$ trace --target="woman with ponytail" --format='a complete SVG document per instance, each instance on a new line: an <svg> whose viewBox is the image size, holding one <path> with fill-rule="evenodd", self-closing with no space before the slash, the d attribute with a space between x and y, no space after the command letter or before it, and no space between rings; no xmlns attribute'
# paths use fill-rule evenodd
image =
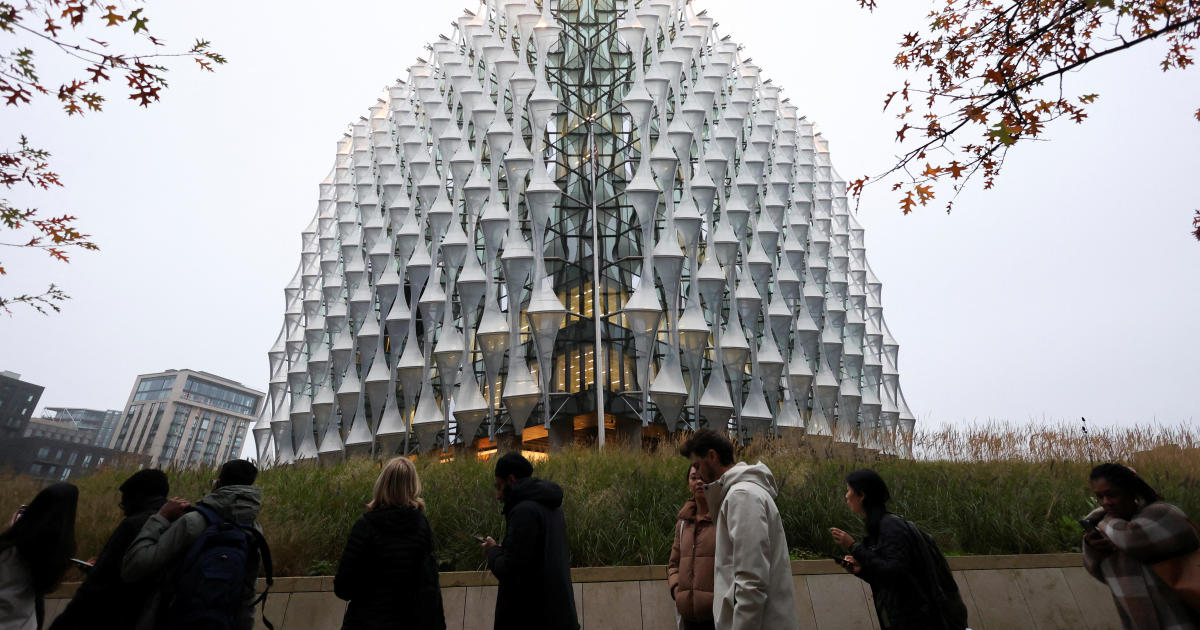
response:
<svg viewBox="0 0 1200 630"><path fill-rule="evenodd" d="M1129 630L1200 630L1200 613L1188 606L1153 570L1154 564L1190 553L1200 547L1200 535L1181 509L1163 501L1156 491L1132 469L1119 464L1107 463L1094 468L1090 475L1090 487L1100 505L1084 519L1086 533L1082 542L1084 566L1092 575L1110 587L1125 628Z"/></svg>
<svg viewBox="0 0 1200 630"><path fill-rule="evenodd" d="M836 528L830 530L835 542L849 554L840 562L845 570L870 584L880 627L884 630L962 630L966 625L966 611L945 561L933 542L906 520L889 512L886 506L891 497L885 481L874 470L858 470L846 476L846 501L850 510L865 519L866 537L860 542L844 531Z"/></svg>

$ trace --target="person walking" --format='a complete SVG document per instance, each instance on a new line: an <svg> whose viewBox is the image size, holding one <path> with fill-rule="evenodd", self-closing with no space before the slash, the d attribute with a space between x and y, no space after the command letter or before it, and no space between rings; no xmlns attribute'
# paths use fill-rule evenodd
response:
<svg viewBox="0 0 1200 630"><path fill-rule="evenodd" d="M696 464L692 464L688 470L688 485L692 496L680 510L668 567L668 586L678 614L680 630L714 630L713 603L714 560L716 537L704 490L704 484Z"/></svg>
<svg viewBox="0 0 1200 630"><path fill-rule="evenodd" d="M121 567L123 556L147 520L165 504L170 489L167 475L158 469L145 469L134 473L119 488L121 498L119 506L124 516L100 552L93 566L67 606L51 626L51 630L99 629L128 630L135 627L141 613L156 589L155 583L150 580L132 583L121 580Z"/></svg>
<svg viewBox="0 0 1200 630"><path fill-rule="evenodd" d="M706 428L698 431L680 447L680 453L692 461L706 485L705 494L715 527L713 606L714 626L722 630L765 630L792 629L798 626L790 556L780 514L774 501L777 489L772 473L764 464L735 463L732 443L720 433Z"/></svg>
<svg viewBox="0 0 1200 630"><path fill-rule="evenodd" d="M1200 612L1189 607L1154 571L1153 564L1191 553L1200 547L1200 535L1181 509L1162 500L1158 493L1132 469L1114 462L1096 466L1090 473L1090 487L1100 505L1085 518L1089 530L1083 538L1083 564L1087 571L1110 588L1124 626L1128 630L1149 630L1153 629L1200 630Z"/></svg>
<svg viewBox="0 0 1200 630"><path fill-rule="evenodd" d="M944 586L937 583L935 569L929 565L938 558L928 558L923 535L906 521L888 511L886 505L892 497L884 480L874 470L857 470L846 477L846 501L851 511L865 519L867 535L860 543L838 527L829 529L835 542L848 553L841 562L844 568L870 585L880 627L884 630L962 630L966 627L966 609L948 571L950 584ZM942 588L953 588L953 593L946 593L958 619L947 619L942 607L940 592Z"/></svg>
<svg viewBox="0 0 1200 630"><path fill-rule="evenodd" d="M349 601L343 621L342 630L445 630L445 624L432 531L424 512L425 504L421 496L421 484L415 467L409 459L397 456L385 465L375 483L372 500L367 504L367 512L357 520L351 531L334 579L334 591L337 598Z"/></svg>
<svg viewBox="0 0 1200 630"><path fill-rule="evenodd" d="M41 630L44 622L44 596L58 586L70 564L75 548L74 529L78 494L77 488L70 484L61 483L51 485L40 491L29 505L15 517L12 523L0 536L0 628L7 630Z"/></svg>
<svg viewBox="0 0 1200 630"><path fill-rule="evenodd" d="M510 452L499 458L495 470L496 498L502 502L506 525L504 540L498 544L490 535L481 541L489 569L499 582L495 615L495 630L579 630L571 579L565 520L562 510L563 490L553 482L532 477L533 465L518 453Z"/></svg>
<svg viewBox="0 0 1200 630"><path fill-rule="evenodd" d="M256 579L261 565L270 577L270 555L257 520L262 505L262 491L254 486L258 471L252 462L238 459L229 461L222 465L212 491L194 506L181 498L172 498L147 520L124 555L121 572L122 579L132 582L157 579L163 586L154 601L149 602L138 628L169 628L173 630L231 628L238 630L250 630L253 626ZM235 559L225 567L210 566L208 562L219 562L227 558ZM209 572L221 573L224 579L212 580ZM242 575L223 575L236 571Z"/></svg>

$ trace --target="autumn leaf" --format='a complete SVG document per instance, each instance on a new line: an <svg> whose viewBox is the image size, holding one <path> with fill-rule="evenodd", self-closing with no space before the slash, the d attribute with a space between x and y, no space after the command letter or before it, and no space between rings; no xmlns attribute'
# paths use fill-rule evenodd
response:
<svg viewBox="0 0 1200 630"><path fill-rule="evenodd" d="M957 179L961 178L962 174L966 169L957 161L952 161L950 165L947 167L953 179Z"/></svg>
<svg viewBox="0 0 1200 630"><path fill-rule="evenodd" d="M903 214L906 215L912 212L916 205L916 202L911 191L906 193L905 197L901 200L900 205Z"/></svg>
<svg viewBox="0 0 1200 630"><path fill-rule="evenodd" d="M130 12L128 18L134 21L133 31L135 34L141 31L146 31L147 29L148 18L142 18L143 8L139 8Z"/></svg>
<svg viewBox="0 0 1200 630"><path fill-rule="evenodd" d="M115 26L125 21L125 17L117 13L116 12L116 5L109 5L104 8L108 12L101 18L107 21L106 26L110 27Z"/></svg>
<svg viewBox="0 0 1200 630"><path fill-rule="evenodd" d="M919 199L921 205L926 205L928 201L933 199L935 196L931 185L925 185L919 184L914 187Z"/></svg>

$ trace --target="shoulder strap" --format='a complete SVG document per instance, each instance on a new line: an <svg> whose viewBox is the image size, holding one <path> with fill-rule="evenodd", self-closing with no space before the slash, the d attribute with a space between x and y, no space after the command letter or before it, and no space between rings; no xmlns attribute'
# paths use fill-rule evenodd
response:
<svg viewBox="0 0 1200 630"><path fill-rule="evenodd" d="M257 548L265 575L266 586L261 594L252 602L251 606L260 605L260 609L263 623L267 630L274 630L274 626L265 616L266 599L273 584L273 565L270 550L265 538L259 530L252 526L240 526L253 541L253 545Z"/></svg>
<svg viewBox="0 0 1200 630"><path fill-rule="evenodd" d="M199 504L189 506L189 511L193 511L201 514L208 525L213 525L222 523L224 520L214 511L206 506Z"/></svg>

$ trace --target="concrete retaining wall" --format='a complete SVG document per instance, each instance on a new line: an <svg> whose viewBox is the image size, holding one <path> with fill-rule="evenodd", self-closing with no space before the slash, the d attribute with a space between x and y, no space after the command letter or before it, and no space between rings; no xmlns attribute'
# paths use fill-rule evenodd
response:
<svg viewBox="0 0 1200 630"><path fill-rule="evenodd" d="M973 630L1121 630L1121 625L1108 589L1083 571L1078 554L958 557L949 559L970 614ZM573 569L576 603L584 630L672 630L675 626L674 608L667 591L664 566L587 568ZM867 585L843 572L830 561L804 561L792 563L801 630L879 630ZM267 614L278 630L338 630L346 605L332 594L332 577L279 578L268 599ZM448 630L491 630L497 585L489 573L442 573L443 599ZM76 586L69 583L48 599L47 610L50 619L62 609Z"/></svg>

